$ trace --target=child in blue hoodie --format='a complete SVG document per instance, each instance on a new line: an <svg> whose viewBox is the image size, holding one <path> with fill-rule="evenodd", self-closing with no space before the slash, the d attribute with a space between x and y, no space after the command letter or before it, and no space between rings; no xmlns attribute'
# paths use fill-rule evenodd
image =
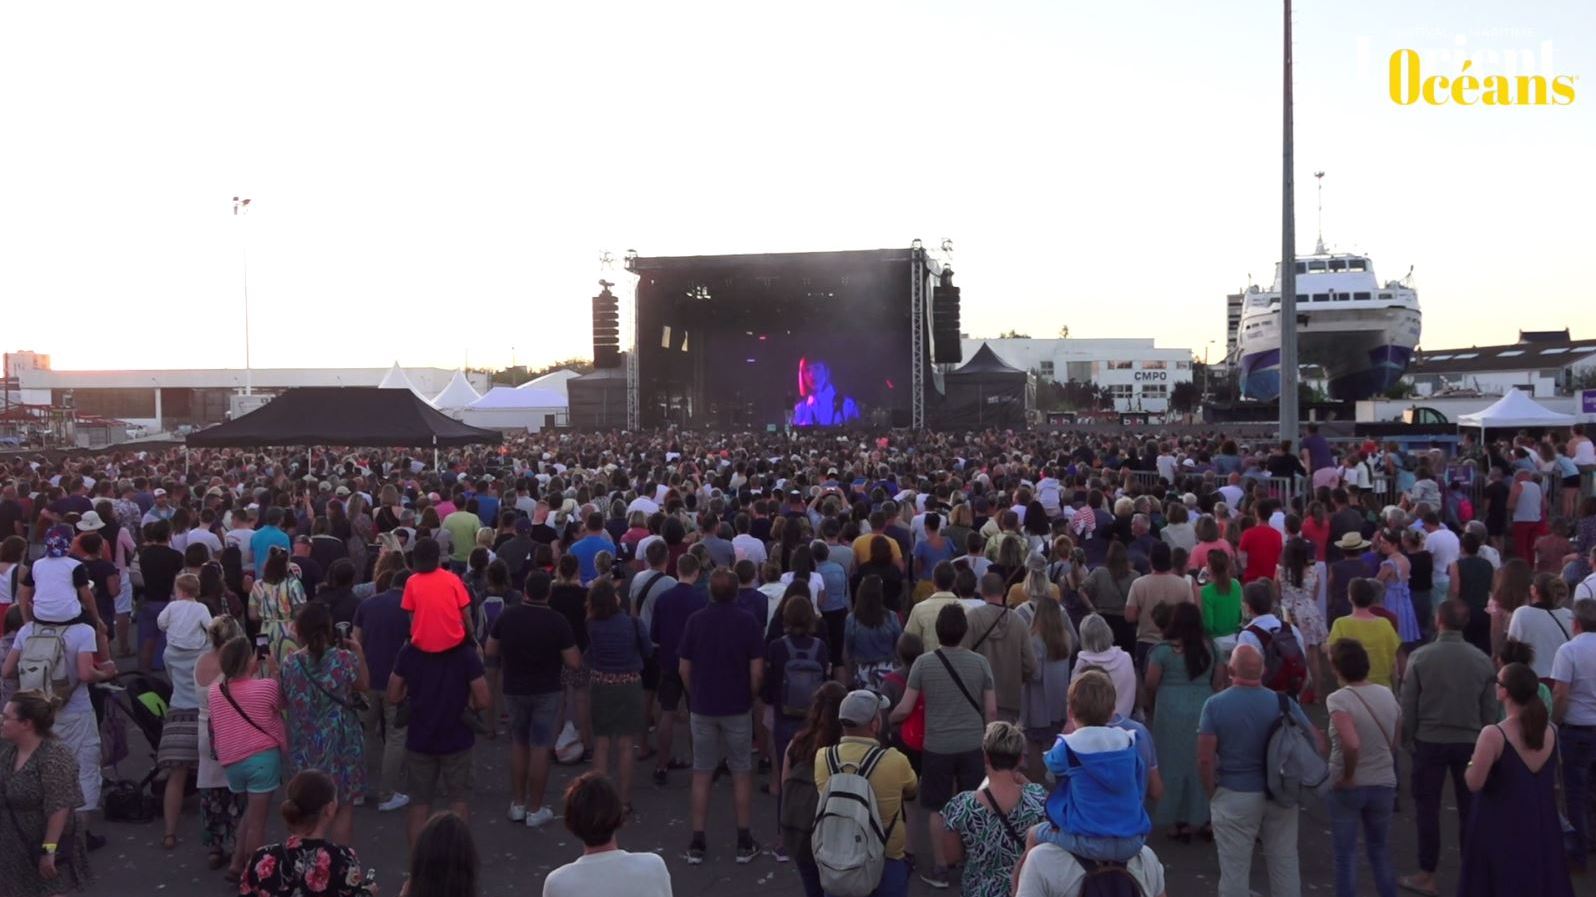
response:
<svg viewBox="0 0 1596 897"><path fill-rule="evenodd" d="M1139 854L1152 825L1143 803L1149 773L1131 730L1109 725L1115 711L1116 689L1106 673L1089 669L1072 681L1068 693L1068 714L1074 729L1069 735L1060 735L1043 759L1058 782L1046 805L1048 822L1035 827L1035 840L1055 844L1080 857L1098 861L1126 862Z"/></svg>

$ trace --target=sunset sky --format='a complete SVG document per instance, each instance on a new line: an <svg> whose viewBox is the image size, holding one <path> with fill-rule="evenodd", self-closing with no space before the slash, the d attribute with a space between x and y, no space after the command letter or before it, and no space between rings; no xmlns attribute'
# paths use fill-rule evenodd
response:
<svg viewBox="0 0 1596 897"><path fill-rule="evenodd" d="M1155 337L1162 346L1223 349L1224 294L1271 275L1279 244L1281 4L1256 0L1177 2L566 3L5 3L0 13L0 349L49 352L57 368L241 367L246 244L255 366L477 365L538 364L589 352L587 300L596 290L600 252L672 255L871 248L953 239L965 328L978 337L1013 328L1038 336ZM1369 252L1383 281L1415 271L1427 348L1511 341L1522 327L1596 336L1588 263L1596 195L1596 5L1542 0L1517 3L1300 0L1296 5L1298 250L1315 241L1313 170L1326 169L1324 233L1332 247ZM1576 76L1573 105L1533 108L1396 106L1387 94L1386 59L1400 48L1419 50L1427 73L1534 74ZM235 193L255 200L244 222L230 214Z"/></svg>

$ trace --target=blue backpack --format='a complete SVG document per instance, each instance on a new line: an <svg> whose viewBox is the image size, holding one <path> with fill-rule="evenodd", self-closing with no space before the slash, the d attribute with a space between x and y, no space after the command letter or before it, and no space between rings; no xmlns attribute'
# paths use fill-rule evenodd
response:
<svg viewBox="0 0 1596 897"><path fill-rule="evenodd" d="M818 659L820 640L814 639L808 650L799 650L789 636L781 639L787 653L787 659L783 667L783 687L781 696L781 710L786 717L801 718L806 717L815 694L827 679L826 671Z"/></svg>

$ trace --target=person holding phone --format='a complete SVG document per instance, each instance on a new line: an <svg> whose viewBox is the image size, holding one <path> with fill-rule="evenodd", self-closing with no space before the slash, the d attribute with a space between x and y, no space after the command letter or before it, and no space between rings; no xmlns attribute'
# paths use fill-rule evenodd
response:
<svg viewBox="0 0 1596 897"><path fill-rule="evenodd" d="M319 769L329 774L337 787L340 806L327 835L334 843L352 844L354 797L364 793L366 784L365 739L359 711L365 707L363 693L369 686L368 671L360 645L349 640L346 633L336 636L329 606L317 600L301 607L293 624L298 641L305 646L283 659L280 683L288 711L289 753L287 759L290 770Z"/></svg>

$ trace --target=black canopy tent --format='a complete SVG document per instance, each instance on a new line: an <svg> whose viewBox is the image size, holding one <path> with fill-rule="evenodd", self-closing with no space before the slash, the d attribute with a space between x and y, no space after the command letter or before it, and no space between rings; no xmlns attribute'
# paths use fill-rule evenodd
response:
<svg viewBox="0 0 1596 897"><path fill-rule="evenodd" d="M472 427L445 416L409 389L385 389L374 387L307 387L290 389L263 406L236 419L189 435L185 443L191 447L250 447L316 445L387 447L445 447L499 443L503 435L497 431Z"/></svg>
<svg viewBox="0 0 1596 897"><path fill-rule="evenodd" d="M940 425L947 428L988 427L1022 427L1025 423L1029 375L1005 362L984 342L966 364L944 375L945 398L942 404Z"/></svg>

